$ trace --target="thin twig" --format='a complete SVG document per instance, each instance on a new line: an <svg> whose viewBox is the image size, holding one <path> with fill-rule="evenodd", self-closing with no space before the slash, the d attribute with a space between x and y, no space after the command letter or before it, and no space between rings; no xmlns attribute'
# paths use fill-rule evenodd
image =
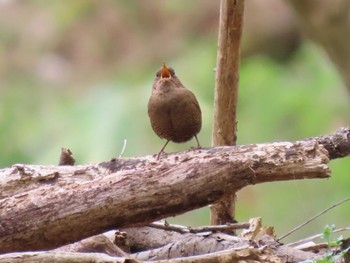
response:
<svg viewBox="0 0 350 263"><path fill-rule="evenodd" d="M277 239L277 241L279 241L284 238L288 236L296 231L314 220L320 216L324 214L330 210L340 205L345 202L350 200L350 197L347 197L347 198L335 204L334 204L326 209L317 214L303 223L296 227L291 230Z"/></svg>
<svg viewBox="0 0 350 263"><path fill-rule="evenodd" d="M120 159L124 153L127 143L127 139L124 139L123 147L119 156Z"/></svg>
<svg viewBox="0 0 350 263"><path fill-rule="evenodd" d="M233 223L222 225L200 226L202 227L189 227L190 232L193 233L203 232L210 231L212 232L219 231L235 230L240 229L247 229L251 226L250 225L248 222L245 222L241 223Z"/></svg>
<svg viewBox="0 0 350 263"><path fill-rule="evenodd" d="M317 251L321 249L327 249L329 248L329 244L325 242L324 243L314 244L307 247L301 248L300 249L300 250L305 251Z"/></svg>
<svg viewBox="0 0 350 263"><path fill-rule="evenodd" d="M295 247L305 243L313 240L317 238L321 238L323 235L323 233L320 233L306 238L292 243L287 244L286 246ZM336 229L332 232L334 233L346 231L349 231L350 229L350 227L346 227L342 228Z"/></svg>
<svg viewBox="0 0 350 263"><path fill-rule="evenodd" d="M183 234L184 233L197 233L210 231L212 232L223 231L241 229L246 229L250 227L250 224L247 222L239 223L235 223L223 225L215 225L196 227L189 227L178 225L172 224L159 222L155 222L148 225L151 227L166 230L178 232Z"/></svg>
<svg viewBox="0 0 350 263"><path fill-rule="evenodd" d="M190 232L188 228L184 226L172 224L170 224L166 222L165 223L161 222L154 222L152 223L151 223L147 226L151 227L164 230L173 231L181 233L181 234L188 233Z"/></svg>

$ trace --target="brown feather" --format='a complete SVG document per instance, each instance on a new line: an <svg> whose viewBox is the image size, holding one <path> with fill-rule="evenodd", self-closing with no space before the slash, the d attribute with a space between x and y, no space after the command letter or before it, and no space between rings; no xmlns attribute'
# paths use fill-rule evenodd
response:
<svg viewBox="0 0 350 263"><path fill-rule="evenodd" d="M201 129L202 120L201 119L201 112L199 104L196 98L192 92L183 86L172 68L169 68L170 76L165 78L161 76L162 70L164 71L165 64L162 69L158 70L153 86L152 94L148 104L148 112L153 130L159 137L178 143L180 143L188 141L198 134Z"/></svg>

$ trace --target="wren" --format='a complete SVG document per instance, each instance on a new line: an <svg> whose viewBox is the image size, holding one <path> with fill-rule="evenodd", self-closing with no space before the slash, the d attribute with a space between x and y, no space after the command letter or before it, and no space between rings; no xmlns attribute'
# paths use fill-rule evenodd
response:
<svg viewBox="0 0 350 263"><path fill-rule="evenodd" d="M194 94L183 85L175 74L174 69L170 67L169 68L164 64L162 68L157 71L153 85L152 94L148 103L148 114L150 118L152 128L159 137L168 140L166 142L157 155L157 161L169 142L182 143L191 140L194 136L197 142L197 147L200 148L200 145L197 136L201 129L202 122L200 106Z"/></svg>

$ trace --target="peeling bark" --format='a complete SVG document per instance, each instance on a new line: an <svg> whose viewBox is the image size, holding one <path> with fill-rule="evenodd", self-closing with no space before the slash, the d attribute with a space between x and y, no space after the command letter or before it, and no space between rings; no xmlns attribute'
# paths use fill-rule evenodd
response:
<svg viewBox="0 0 350 263"><path fill-rule="evenodd" d="M48 252L33 252L17 253L13 253L2 255L0 255L0 263L18 263L22 262L31 263L45 263L49 262L54 263L65 263L69 262L80 263L92 263L96 262L113 263L136 263L141 261L130 259L112 257L105 254L97 253L78 253L56 252Z"/></svg>
<svg viewBox="0 0 350 263"><path fill-rule="evenodd" d="M237 137L237 123L236 118L238 95L239 72L240 58L240 45L243 25L244 5L244 0L221 0L218 44L217 63L215 83L214 104L214 115L212 137L212 146L231 146L236 145ZM210 220L211 224L216 225L230 223L234 222L235 205L236 195L235 191L228 192L217 202L210 206Z"/></svg>
<svg viewBox="0 0 350 263"><path fill-rule="evenodd" d="M345 129L332 135L314 138L294 143L286 142L228 147L210 148L171 154L168 158L156 161L151 157L128 159L115 159L111 162L90 165L70 166L46 166L18 164L0 171L0 219L0 252L38 250L55 248L70 243L113 229L130 226L143 225L162 218L175 215L207 205L218 200L227 192L236 191L248 185L275 181L320 178L329 178L330 171L327 165L329 161L327 148L341 151L343 156L350 153L349 130ZM338 144L339 137L343 140L343 147ZM334 153L329 156L336 158L339 154ZM340 147L332 147L328 145L337 145Z"/></svg>
<svg viewBox="0 0 350 263"><path fill-rule="evenodd" d="M87 238L75 243L60 247L54 250L50 250L53 252L84 252L103 253L109 255L109 256L122 257L128 258L130 256L114 244L113 243L109 238L102 234L98 235Z"/></svg>

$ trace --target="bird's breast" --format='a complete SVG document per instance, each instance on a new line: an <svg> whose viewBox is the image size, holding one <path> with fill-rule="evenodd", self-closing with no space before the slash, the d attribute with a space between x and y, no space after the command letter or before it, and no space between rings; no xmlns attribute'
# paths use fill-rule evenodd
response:
<svg viewBox="0 0 350 263"><path fill-rule="evenodd" d="M148 111L150 118L152 127L158 136L175 142L183 142L189 140L201 130L201 113L199 105L195 97L192 92L184 88L177 88L176 90L172 90L169 92L158 93L151 96L148 106Z"/></svg>

